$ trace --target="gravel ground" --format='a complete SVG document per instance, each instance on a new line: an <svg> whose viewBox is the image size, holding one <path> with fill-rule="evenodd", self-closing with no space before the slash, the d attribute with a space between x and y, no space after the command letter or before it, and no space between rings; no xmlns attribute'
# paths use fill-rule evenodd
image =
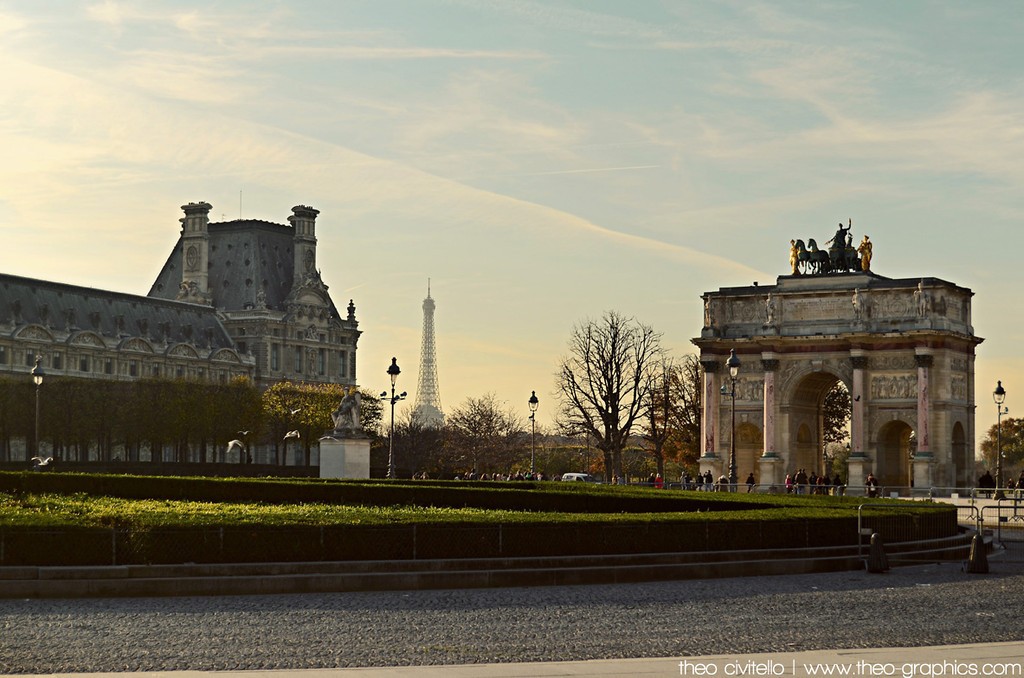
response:
<svg viewBox="0 0 1024 678"><path fill-rule="evenodd" d="M432 591L218 597L0 601L0 673L26 673L324 668L676 656L872 647L895 647L1023 640L1019 608L1024 597L1024 543L1016 543L1003 556L990 558L991 574L965 575L958 563L897 568L886 574L857 572L622 585Z"/></svg>

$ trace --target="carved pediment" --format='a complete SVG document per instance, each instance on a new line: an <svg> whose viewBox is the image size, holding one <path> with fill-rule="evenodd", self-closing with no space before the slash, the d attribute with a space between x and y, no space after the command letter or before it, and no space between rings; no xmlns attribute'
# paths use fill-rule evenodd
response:
<svg viewBox="0 0 1024 678"><path fill-rule="evenodd" d="M39 326L33 325L28 325L18 332L16 336L21 339L31 339L45 341L53 341L53 336L49 331Z"/></svg>
<svg viewBox="0 0 1024 678"><path fill-rule="evenodd" d="M138 337L134 337L126 340L122 343L120 348L123 350L134 351L148 353L154 353L154 350L148 342Z"/></svg>
<svg viewBox="0 0 1024 678"><path fill-rule="evenodd" d="M228 362L241 365L242 361L236 352L230 349L220 349L213 353L210 359L221 362Z"/></svg>
<svg viewBox="0 0 1024 678"><path fill-rule="evenodd" d="M105 344L101 337L91 332L81 332L71 337L68 342L69 344L76 345L94 346L104 348Z"/></svg>
<svg viewBox="0 0 1024 678"><path fill-rule="evenodd" d="M176 357L199 358L198 352L191 346L187 344L176 344L168 350L167 355Z"/></svg>

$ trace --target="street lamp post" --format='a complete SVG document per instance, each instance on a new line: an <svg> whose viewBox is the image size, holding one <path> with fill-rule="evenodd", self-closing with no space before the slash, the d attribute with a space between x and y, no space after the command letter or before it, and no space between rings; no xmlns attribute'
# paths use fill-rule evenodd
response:
<svg viewBox="0 0 1024 678"><path fill-rule="evenodd" d="M34 383L36 387L35 392L35 456L39 456L40 445L39 432L40 408L40 388L45 374L41 366L42 357L37 355L35 361L35 365L31 372Z"/></svg>
<svg viewBox="0 0 1024 678"><path fill-rule="evenodd" d="M1008 409L1003 405L1006 395L1006 390L1002 387L1001 380L997 382L997 386L993 393L993 398L994 402L997 406L997 446L996 469L996 489L995 498L999 499L1003 498L1002 462L1001 439L1001 416L1008 413Z"/></svg>
<svg viewBox="0 0 1024 678"><path fill-rule="evenodd" d="M391 387L390 397L389 399L387 391L381 393L380 400L390 400L391 411L390 422L388 467L387 478L394 478L395 472L395 467L393 451L394 423L394 416L395 404L407 397L407 393L403 392L396 395L395 388L397 378L400 373L400 369L397 363L397 359L393 357L392 362L387 371L390 377Z"/></svg>
<svg viewBox="0 0 1024 678"><path fill-rule="evenodd" d="M537 396L535 391L532 391L531 397L528 401L529 408L531 413L529 417L532 426L531 443L531 468L530 466L531 479L535 478L535 416L539 403Z"/></svg>
<svg viewBox="0 0 1024 678"><path fill-rule="evenodd" d="M738 482L738 476L736 462L736 442L735 437L736 433L735 414L736 408L735 404L736 398L736 380L741 365L741 361L736 354L735 349L730 349L730 356L726 362L730 376L730 390L726 392L726 388L724 385L721 390L723 395L728 395L731 399L731 426L730 445L729 478L730 490L734 490Z"/></svg>

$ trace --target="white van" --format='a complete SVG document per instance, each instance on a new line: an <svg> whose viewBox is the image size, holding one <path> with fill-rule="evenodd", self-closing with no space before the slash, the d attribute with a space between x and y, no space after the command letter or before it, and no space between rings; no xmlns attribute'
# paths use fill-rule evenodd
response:
<svg viewBox="0 0 1024 678"><path fill-rule="evenodd" d="M595 482L595 479L587 473L566 473L561 476L561 481L572 481L591 482Z"/></svg>

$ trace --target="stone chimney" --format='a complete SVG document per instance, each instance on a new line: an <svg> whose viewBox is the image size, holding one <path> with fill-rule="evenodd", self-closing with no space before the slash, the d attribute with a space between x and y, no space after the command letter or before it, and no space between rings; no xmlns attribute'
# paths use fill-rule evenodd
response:
<svg viewBox="0 0 1024 678"><path fill-rule="evenodd" d="M204 201L181 206L186 216L180 219L182 226L181 236L182 256L182 281L176 299L193 303L211 304L212 300L209 291L208 278L209 256L209 237L208 233L209 215L212 206Z"/></svg>
<svg viewBox="0 0 1024 678"><path fill-rule="evenodd" d="M308 281L317 279L316 252L315 221L319 211L308 206L299 205L292 208L293 215L287 218L294 228L293 244L294 260L293 289L302 285Z"/></svg>

